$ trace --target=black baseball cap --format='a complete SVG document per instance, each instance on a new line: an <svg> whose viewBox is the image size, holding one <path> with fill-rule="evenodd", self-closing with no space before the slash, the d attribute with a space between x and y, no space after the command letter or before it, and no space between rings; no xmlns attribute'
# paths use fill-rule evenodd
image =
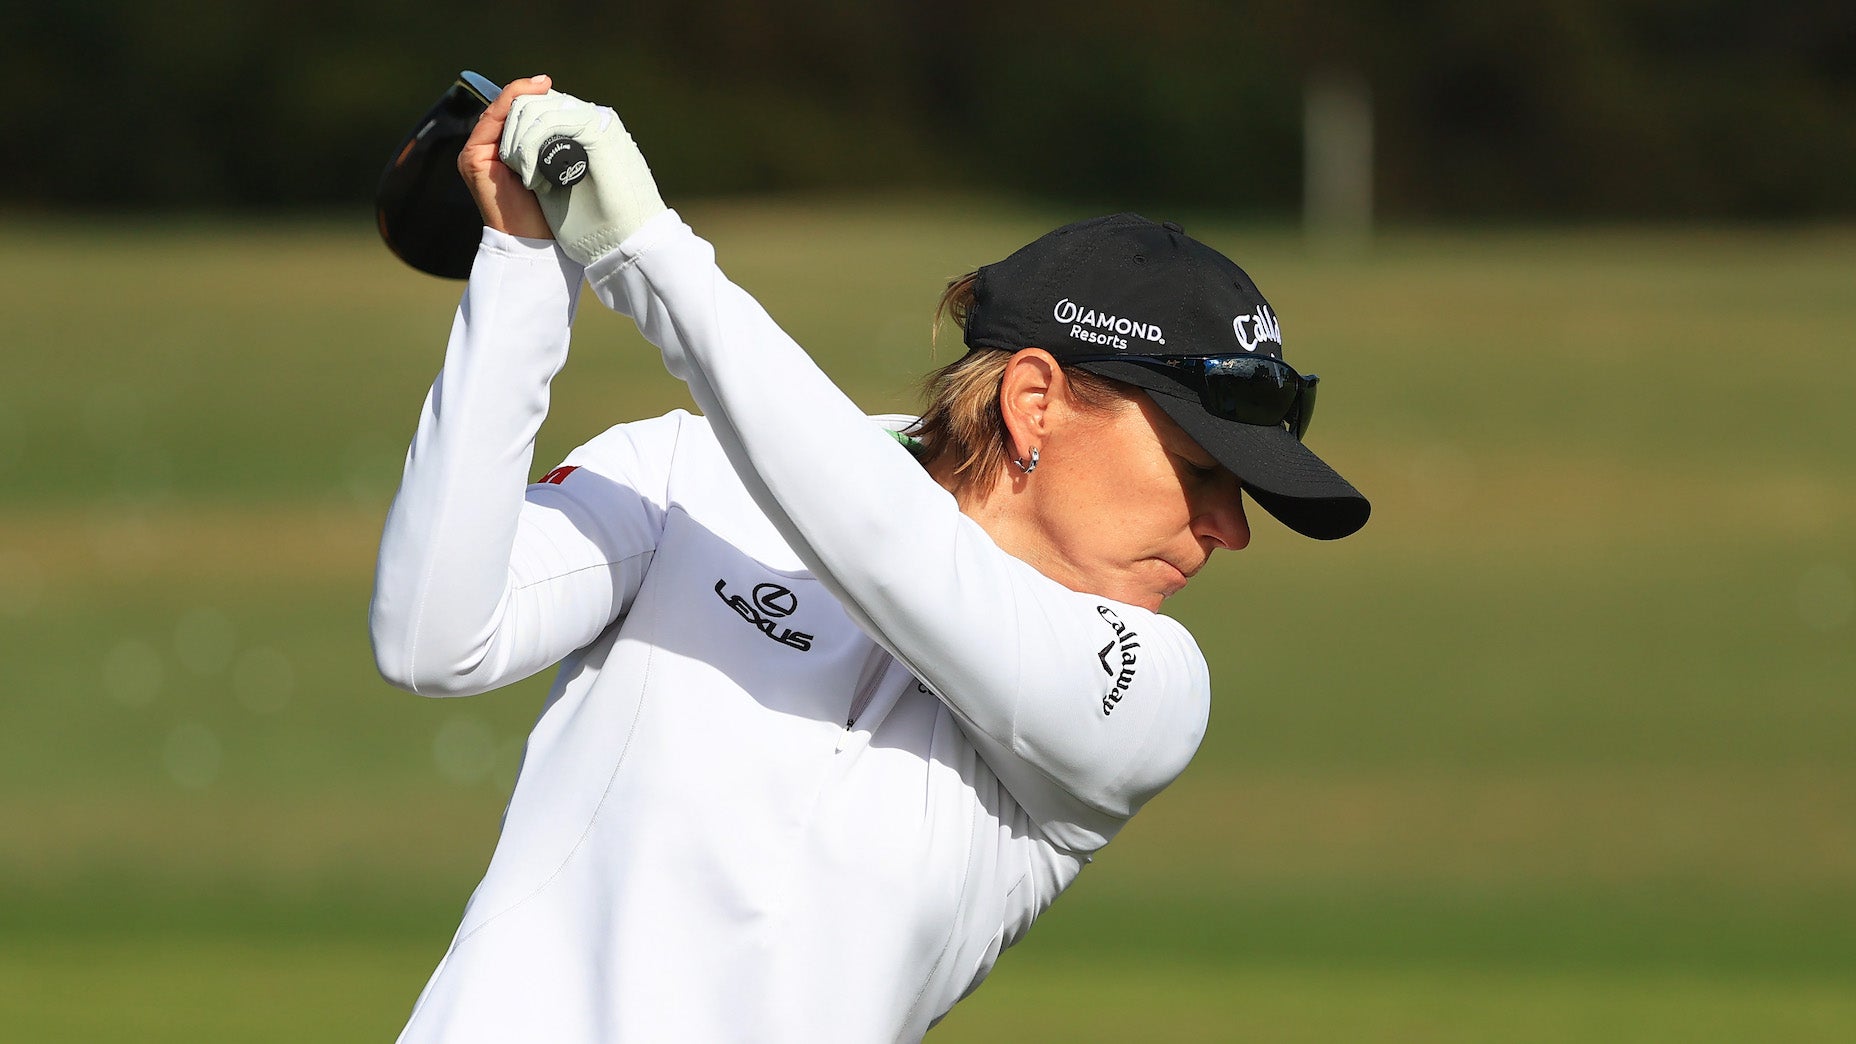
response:
<svg viewBox="0 0 1856 1044"><path fill-rule="evenodd" d="M1249 355L1282 360L1281 324L1251 278L1226 256L1186 235L1178 224L1153 222L1132 213L1084 220L1056 229L998 262L979 269L963 337L969 349L1043 348L1059 361L1141 388L1196 442L1238 477L1255 502L1294 531L1318 539L1338 539L1361 529L1370 514L1369 500L1303 444L1289 425L1248 423L1213 415L1189 380L1166 369L1102 356L1171 357Z"/></svg>

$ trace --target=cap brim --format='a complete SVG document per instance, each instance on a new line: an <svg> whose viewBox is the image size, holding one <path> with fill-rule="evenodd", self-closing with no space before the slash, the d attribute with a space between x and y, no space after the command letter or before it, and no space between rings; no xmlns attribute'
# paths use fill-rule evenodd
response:
<svg viewBox="0 0 1856 1044"><path fill-rule="evenodd" d="M1221 419L1208 414L1196 396L1177 384L1138 366L1091 362L1084 368L1144 388L1152 400L1205 450L1236 475L1254 500L1289 529L1311 538L1329 540L1346 537L1363 527L1370 514L1370 501L1283 427L1248 424Z"/></svg>

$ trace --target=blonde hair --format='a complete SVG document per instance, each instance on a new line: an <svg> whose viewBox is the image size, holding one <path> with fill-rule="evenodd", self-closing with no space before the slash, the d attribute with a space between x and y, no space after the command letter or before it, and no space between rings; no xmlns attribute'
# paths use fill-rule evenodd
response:
<svg viewBox="0 0 1856 1044"><path fill-rule="evenodd" d="M1010 435L1003 420L1000 385L1013 350L981 348L931 372L922 382L926 402L918 422L910 431L923 442L922 462L932 470L943 467L951 478L956 498L962 500L990 484L1011 459ZM1086 410L1108 411L1127 402L1127 392L1119 383L1078 368L1064 369L1071 398ZM942 323L948 319L963 330L974 303L977 270L951 281L941 296L934 313L933 343L937 344Z"/></svg>

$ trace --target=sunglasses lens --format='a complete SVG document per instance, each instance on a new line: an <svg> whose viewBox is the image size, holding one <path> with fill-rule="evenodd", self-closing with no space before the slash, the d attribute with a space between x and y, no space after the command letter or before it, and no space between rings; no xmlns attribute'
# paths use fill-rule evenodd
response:
<svg viewBox="0 0 1856 1044"><path fill-rule="evenodd" d="M1196 390L1203 406L1212 416L1253 425L1285 428L1299 441L1311 422L1318 376L1302 376L1281 360L1267 355L1150 357L1118 354L1071 357L1069 363L1111 363L1130 365L1169 376L1174 382ZM1122 375L1111 368L1104 374L1115 378Z"/></svg>
<svg viewBox="0 0 1856 1044"><path fill-rule="evenodd" d="M1311 373L1305 377L1300 396L1291 419L1291 429L1297 440L1301 441L1310 426L1314 409L1319 378Z"/></svg>
<svg viewBox="0 0 1856 1044"><path fill-rule="evenodd" d="M1294 405L1302 386L1294 371L1279 361L1266 357L1229 357L1205 360L1203 371L1205 406L1217 416L1249 424L1272 425L1283 423Z"/></svg>

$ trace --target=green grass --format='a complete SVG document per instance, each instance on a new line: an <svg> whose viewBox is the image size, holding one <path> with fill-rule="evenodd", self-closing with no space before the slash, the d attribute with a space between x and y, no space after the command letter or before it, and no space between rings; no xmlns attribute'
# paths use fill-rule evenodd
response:
<svg viewBox="0 0 1856 1044"><path fill-rule="evenodd" d="M1526 973L1480 968L1411 968L1388 962L1368 969L1297 967L1291 963L1235 968L1163 960L1130 967L1058 958L1000 985L997 995L982 992L948 1018L946 1040L1020 1039L1113 1042L1132 1040L1314 1042L1504 1042L1633 1041L1651 1042L1836 1041L1846 1038L1856 1010L1846 981L1755 982L1676 973L1619 976L1607 971Z"/></svg>
<svg viewBox="0 0 1856 1044"><path fill-rule="evenodd" d="M1215 563L1170 609L1198 634L1215 672L1213 728L1193 769L1135 822L933 1039L1368 1041L1830 1041L1856 1038L1856 485L1856 357L1856 234L1846 230L1397 231L1362 259L1316 256L1283 230L1192 224L1255 274L1282 316L1292 361L1327 378L1312 444L1375 499L1373 524L1338 545L1302 541L1260 516L1251 550ZM0 1034L11 1040L376 1040L393 1035L445 944L492 844L518 746L544 689L540 679L473 701L419 701L373 676L364 628L374 542L458 289L400 268L360 225L69 227L15 223L0 240L0 292L11 348L0 400ZM908 409L913 377L929 367L927 316L941 281L1004 254L1060 217L971 203L800 202L690 206L727 267L871 410ZM608 424L688 402L635 334L588 299L542 442L538 471Z"/></svg>

